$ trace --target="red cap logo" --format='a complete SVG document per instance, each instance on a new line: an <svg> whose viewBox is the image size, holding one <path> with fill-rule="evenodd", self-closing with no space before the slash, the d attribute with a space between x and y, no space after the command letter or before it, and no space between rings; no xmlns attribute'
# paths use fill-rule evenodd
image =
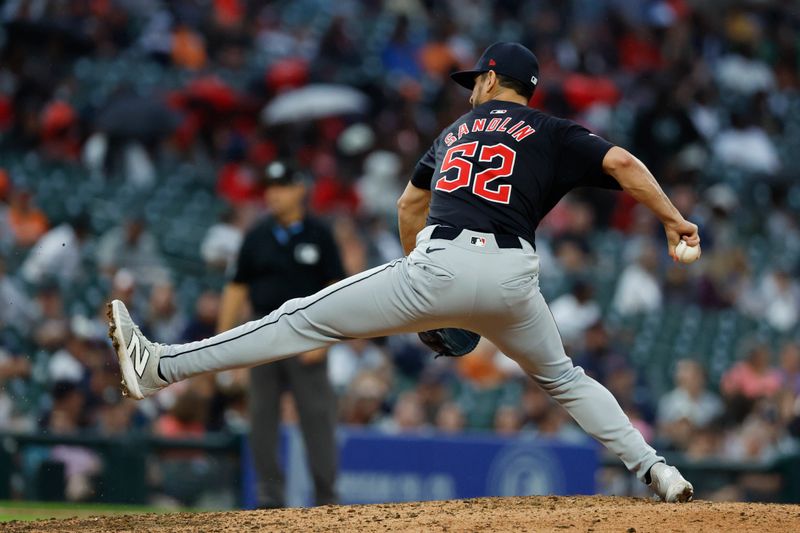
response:
<svg viewBox="0 0 800 533"><path fill-rule="evenodd" d="M494 59L490 59L488 64L490 65L488 66L495 66L496 64L495 60Z"/></svg>

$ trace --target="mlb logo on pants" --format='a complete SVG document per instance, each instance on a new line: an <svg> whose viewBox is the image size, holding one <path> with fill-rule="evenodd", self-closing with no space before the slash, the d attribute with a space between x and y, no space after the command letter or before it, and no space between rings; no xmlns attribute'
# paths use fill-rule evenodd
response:
<svg viewBox="0 0 800 533"><path fill-rule="evenodd" d="M472 238L471 236L471 244L475 246L481 247L485 247L486 243L486 239L482 237L473 236Z"/></svg>

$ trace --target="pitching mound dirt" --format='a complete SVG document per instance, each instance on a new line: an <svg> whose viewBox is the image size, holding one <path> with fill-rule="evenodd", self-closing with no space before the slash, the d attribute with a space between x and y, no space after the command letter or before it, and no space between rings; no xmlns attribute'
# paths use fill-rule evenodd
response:
<svg viewBox="0 0 800 533"><path fill-rule="evenodd" d="M674 532L768 531L783 532L800 531L800 505L694 502L682 505L658 503L642 499L607 497L516 497L361 506L329 506L310 509L292 509L214 513L151 514L28 522L13 522L0 525L4 532L195 532L199 531L230 532L266 531L287 532L452 532L469 531L516 532L528 531L637 532L667 531Z"/></svg>

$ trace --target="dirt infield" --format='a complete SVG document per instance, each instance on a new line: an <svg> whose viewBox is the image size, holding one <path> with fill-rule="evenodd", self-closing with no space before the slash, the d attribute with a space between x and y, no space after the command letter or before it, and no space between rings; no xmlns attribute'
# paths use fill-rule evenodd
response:
<svg viewBox="0 0 800 533"><path fill-rule="evenodd" d="M769 531L781 532L800 531L800 505L694 502L682 505L658 503L642 499L607 497L546 497L489 498L468 500L358 506L329 506L310 509L293 509L215 513L149 514L3 523L0 527L5 532L197 532L257 532L264 531L287 532L453 532L470 531L513 532L529 531L636 532L668 531L672 532Z"/></svg>

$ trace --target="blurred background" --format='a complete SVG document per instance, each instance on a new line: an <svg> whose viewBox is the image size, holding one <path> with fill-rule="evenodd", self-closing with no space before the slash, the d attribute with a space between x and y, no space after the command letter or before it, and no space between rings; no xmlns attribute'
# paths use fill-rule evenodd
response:
<svg viewBox="0 0 800 533"><path fill-rule="evenodd" d="M681 211L701 228L704 257L691 267L669 262L660 224L624 194L593 190L574 191L551 212L537 232L542 286L572 359L612 391L636 426L694 482L701 499L800 501L800 335L800 181L799 12L792 1L609 0L533 1L496 0L286 0L6 0L0 14L0 498L235 508L253 505L253 475L244 436L248 427L246 378L237 372L196 378L140 404L120 398L118 369L106 336L105 302L116 297L126 302L147 335L163 343L196 340L214 334L220 298L245 231L264 214L263 168L278 157L293 157L316 178L308 200L311 212L331 223L348 275L401 256L394 205L418 158L443 128L469 109L467 92L448 80L449 71L472 66L484 47L498 40L520 41L538 54L542 75L531 105L577 121L636 154L649 166ZM572 493L645 494L642 487L571 422L570 418L488 342L461 360L437 360L413 335L345 342L330 349L327 368L338 397L341 451L339 492L343 503L497 494ZM297 450L296 411L288 394L282 406L284 456L292 506L307 503L309 483ZM473 473L442 459L464 453L476 465ZM576 456L586 468L570 474L566 465Z"/></svg>

